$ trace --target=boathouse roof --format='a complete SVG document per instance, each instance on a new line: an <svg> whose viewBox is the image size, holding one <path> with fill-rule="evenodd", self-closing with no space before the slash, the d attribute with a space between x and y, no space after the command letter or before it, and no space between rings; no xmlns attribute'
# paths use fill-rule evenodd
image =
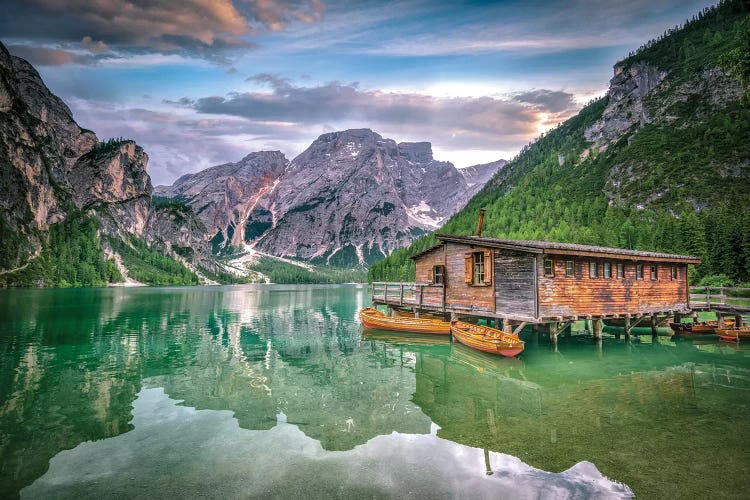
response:
<svg viewBox="0 0 750 500"><path fill-rule="evenodd" d="M538 254L550 254L571 255L587 257L607 258L641 260L676 262L691 264L699 264L702 260L697 257L654 252L613 248L597 246L543 241L517 240L471 236L436 234L441 243L413 256L413 260L447 242L496 248Z"/></svg>

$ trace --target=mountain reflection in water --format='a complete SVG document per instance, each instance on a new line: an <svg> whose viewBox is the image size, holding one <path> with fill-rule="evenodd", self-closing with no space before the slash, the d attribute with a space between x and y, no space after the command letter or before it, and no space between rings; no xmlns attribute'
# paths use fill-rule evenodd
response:
<svg viewBox="0 0 750 500"><path fill-rule="evenodd" d="M122 495L163 493L171 496L203 491L210 496L244 495L371 496L463 496L464 491L477 491L479 496L549 496L628 495L630 490L649 496L717 491L699 475L677 483L659 478L666 470L708 467L723 455L736 457L723 465L747 463L748 425L739 412L747 410L750 366L744 352L715 345L607 342L600 350L582 338L561 343L557 353L531 336L521 359L500 359L449 342L362 331L356 312L366 305L367 288L355 286L244 286L199 288L0 291L0 360L0 496L44 496L95 492L103 479ZM747 475L736 474L722 483L726 491L747 486ZM738 431L732 436L714 429L713 420L722 419ZM674 455L691 458L688 465L675 463ZM485 449L493 475L486 475Z"/></svg>

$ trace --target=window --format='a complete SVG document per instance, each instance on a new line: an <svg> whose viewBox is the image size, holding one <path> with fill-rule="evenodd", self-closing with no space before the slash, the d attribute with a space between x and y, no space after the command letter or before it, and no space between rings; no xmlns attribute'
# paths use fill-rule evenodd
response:
<svg viewBox="0 0 750 500"><path fill-rule="evenodd" d="M643 265L641 264L637 264L636 267L636 278L639 279L643 279Z"/></svg>
<svg viewBox="0 0 750 500"><path fill-rule="evenodd" d="M611 262L605 262L603 265L604 278L608 279L612 278L611 266Z"/></svg>
<svg viewBox="0 0 750 500"><path fill-rule="evenodd" d="M551 259L544 259L544 272L545 276L553 276L554 274L553 260Z"/></svg>
<svg viewBox="0 0 750 500"><path fill-rule="evenodd" d="M677 280L678 278L678 270L677 266L671 266L671 279L673 280Z"/></svg>
<svg viewBox="0 0 750 500"><path fill-rule="evenodd" d="M590 278L597 278L598 274L597 273L597 263L595 262L589 262L589 272Z"/></svg>
<svg viewBox="0 0 750 500"><path fill-rule="evenodd" d="M473 254L473 283L480 284L484 282L485 270L484 252L478 252Z"/></svg>
<svg viewBox="0 0 750 500"><path fill-rule="evenodd" d="M650 272L651 280L657 280L658 278L658 269L656 265L651 265L650 268Z"/></svg>
<svg viewBox="0 0 750 500"><path fill-rule="evenodd" d="M571 277L569 276L574 276L574 261L570 260L566 260L566 276Z"/></svg>
<svg viewBox="0 0 750 500"><path fill-rule="evenodd" d="M624 264L622 263L617 263L617 278L624 278Z"/></svg>
<svg viewBox="0 0 750 500"><path fill-rule="evenodd" d="M433 280L435 284L445 284L445 267L442 265L437 265L433 267L433 276L434 280Z"/></svg>

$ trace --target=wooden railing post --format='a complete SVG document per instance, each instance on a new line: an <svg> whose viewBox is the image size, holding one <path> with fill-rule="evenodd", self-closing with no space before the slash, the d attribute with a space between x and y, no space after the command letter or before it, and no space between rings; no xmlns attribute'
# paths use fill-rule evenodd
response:
<svg viewBox="0 0 750 500"><path fill-rule="evenodd" d="M400 297L399 301L400 305L403 305L404 291L404 284L402 283L400 283Z"/></svg>
<svg viewBox="0 0 750 500"><path fill-rule="evenodd" d="M419 306L421 309L423 302L423 295L424 285L419 285Z"/></svg>
<svg viewBox="0 0 750 500"><path fill-rule="evenodd" d="M720 301L721 305L726 305L726 296L725 294L723 285L721 285L720 288L720 297L721 297Z"/></svg>
<svg viewBox="0 0 750 500"><path fill-rule="evenodd" d="M383 297L385 302L387 303L388 299L388 282L386 282L384 286L384 295Z"/></svg>
<svg viewBox="0 0 750 500"><path fill-rule="evenodd" d="M711 299L710 288L708 287L705 288L706 296L706 306L710 311L711 306L710 297Z"/></svg>

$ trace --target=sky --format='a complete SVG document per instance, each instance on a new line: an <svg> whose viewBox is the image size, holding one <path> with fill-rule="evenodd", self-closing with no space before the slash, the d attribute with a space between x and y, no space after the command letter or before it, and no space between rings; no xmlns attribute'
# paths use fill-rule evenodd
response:
<svg viewBox="0 0 750 500"><path fill-rule="evenodd" d="M321 134L351 128L369 128L394 141L431 141L436 159L452 162L459 167L510 158L542 132L573 116L586 102L606 92L614 63L649 39L678 24L709 4L711 0L547 1L523 0L496 1L188 0L3 0L0 39L10 51L35 65L49 88L69 105L80 126L96 131L99 138L122 137L136 140L149 154L149 172L155 184L170 184L179 176L238 159L259 150L280 150L291 160Z"/></svg>

